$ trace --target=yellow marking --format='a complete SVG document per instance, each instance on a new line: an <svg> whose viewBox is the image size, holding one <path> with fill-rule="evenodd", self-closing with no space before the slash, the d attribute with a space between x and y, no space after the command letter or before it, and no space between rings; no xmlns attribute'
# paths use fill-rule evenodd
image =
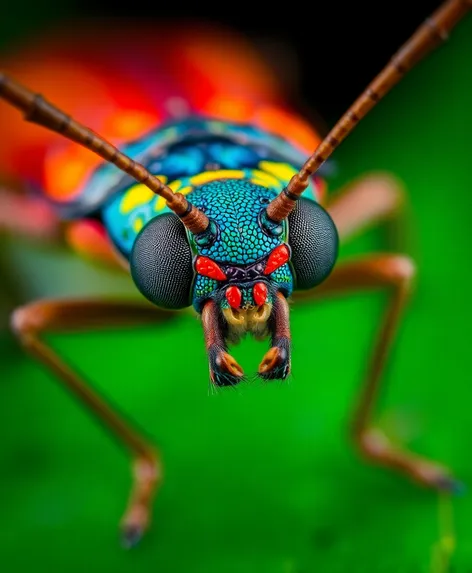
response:
<svg viewBox="0 0 472 573"><path fill-rule="evenodd" d="M275 187L280 187L281 183L279 179L270 174L263 171L257 170L252 170L252 174L254 178L264 181L263 185L270 188Z"/></svg>
<svg viewBox="0 0 472 573"><path fill-rule="evenodd" d="M135 208L147 203L154 197L154 194L149 188L142 184L137 184L128 190L123 197L120 206L120 212L124 214L131 212Z"/></svg>
<svg viewBox="0 0 472 573"><path fill-rule="evenodd" d="M267 161L261 161L258 166L265 171L269 172L280 180L287 182L293 177L297 172L293 167L286 163L279 163Z"/></svg>
<svg viewBox="0 0 472 573"><path fill-rule="evenodd" d="M158 197L157 201L155 202L154 209L156 211L160 211L164 209L166 205L166 202L164 198L162 197Z"/></svg>
<svg viewBox="0 0 472 573"><path fill-rule="evenodd" d="M176 192L178 191L182 184L182 181L180 180L174 180L173 182L169 183L168 187L173 191Z"/></svg>
<svg viewBox="0 0 472 573"><path fill-rule="evenodd" d="M193 190L193 187L191 186L184 186L186 187L182 187L179 191L182 195L185 195L189 193Z"/></svg>
<svg viewBox="0 0 472 573"><path fill-rule="evenodd" d="M136 218L133 222L133 229L137 234L143 228L144 224L142 219L140 218Z"/></svg>
<svg viewBox="0 0 472 573"><path fill-rule="evenodd" d="M201 173L190 178L190 184L194 186L199 185L219 179L226 178L232 178L241 179L245 177L244 171L240 170L218 170L214 171L210 171Z"/></svg>
<svg viewBox="0 0 472 573"><path fill-rule="evenodd" d="M267 188L271 188L271 186L267 184L267 182L261 179L255 178L251 178L250 181L251 183L262 186Z"/></svg>
<svg viewBox="0 0 472 573"><path fill-rule="evenodd" d="M122 214L126 214L138 207L151 201L156 194L143 184L136 184L125 193L120 204L120 211ZM157 178L165 184L167 180L167 177L163 175L158 175Z"/></svg>

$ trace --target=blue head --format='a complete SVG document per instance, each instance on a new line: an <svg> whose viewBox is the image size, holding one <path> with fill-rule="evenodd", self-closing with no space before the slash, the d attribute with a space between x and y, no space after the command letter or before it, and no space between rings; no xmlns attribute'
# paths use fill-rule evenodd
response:
<svg viewBox="0 0 472 573"><path fill-rule="evenodd" d="M276 232L268 232L264 227L262 218L266 207L277 194L273 191L244 179L230 180L215 181L201 187L191 194L190 201L208 216L213 227L209 242L205 236L192 238L194 257L195 278L192 290L192 302L197 312L201 312L207 300L212 299L217 303L227 326L227 337L233 342L249 331L259 339L267 333L267 323L272 309L275 292L282 291L287 298L293 290L293 275L289 265L290 249L287 243L287 226L285 222L277 227Z"/></svg>
<svg viewBox="0 0 472 573"><path fill-rule="evenodd" d="M181 308L192 305L199 314L211 306L217 315L210 328L219 331L219 345L226 349L226 342L236 342L248 332L259 339L271 334L274 341L275 315L280 297L289 298L294 288L310 288L324 280L333 267L337 252L337 234L329 215L314 201L302 199L289 217L280 223L275 223L268 218L266 212L267 205L276 197L277 192L246 179L222 179L201 186L188 195L188 200L209 218L210 224L205 232L194 236L187 232L177 216L170 213L156 217L142 230L135 243L131 257L132 275L138 287L145 296L159 306L167 308Z"/></svg>

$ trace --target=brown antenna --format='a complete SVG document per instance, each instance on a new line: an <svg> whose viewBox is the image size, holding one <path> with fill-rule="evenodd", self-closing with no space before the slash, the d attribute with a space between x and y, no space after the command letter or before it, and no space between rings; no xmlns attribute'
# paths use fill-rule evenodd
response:
<svg viewBox="0 0 472 573"><path fill-rule="evenodd" d="M193 205L181 193L175 193L147 170L144 166L127 156L98 134L73 119L44 99L40 94L36 94L6 75L0 72L0 96L14 106L23 111L25 120L40 125L58 133L80 144L115 165L154 192L165 199L169 208L180 217L185 226L194 234L200 234L208 228L209 221L205 214Z"/></svg>
<svg viewBox="0 0 472 573"><path fill-rule="evenodd" d="M338 146L352 131L359 122L399 81L407 72L434 48L448 38L448 33L463 17L472 7L472 0L448 0L441 5L434 14L423 23L409 40L397 51L388 64L340 119L302 167L298 174L294 175L287 186L267 207L267 216L275 222L279 222L286 218L294 208L299 198L308 185L309 179L318 169Z"/></svg>

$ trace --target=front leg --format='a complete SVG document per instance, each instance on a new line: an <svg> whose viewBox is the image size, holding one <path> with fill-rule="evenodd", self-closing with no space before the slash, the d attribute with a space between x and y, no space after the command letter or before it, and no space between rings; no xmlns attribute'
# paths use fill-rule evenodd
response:
<svg viewBox="0 0 472 573"><path fill-rule="evenodd" d="M130 422L104 399L75 369L68 365L43 336L51 332L70 332L103 327L164 323L176 314L170 311L162 311L146 303L134 302L120 302L96 300L52 300L34 302L15 310L12 317L12 328L27 351L50 369L79 402L91 412L130 452L132 460L133 485L127 508L121 523L123 544L128 548L136 544L150 524L153 499L161 483L163 471L159 451Z"/></svg>
<svg viewBox="0 0 472 573"><path fill-rule="evenodd" d="M224 337L218 308L216 303L210 300L205 305L202 312L202 321L204 332L206 348L208 353L211 380L217 387L229 386L233 386L241 382L244 378L244 374L242 368L228 352Z"/></svg>
<svg viewBox="0 0 472 573"><path fill-rule="evenodd" d="M272 334L272 346L266 354L259 366L259 374L261 378L268 380L281 379L285 379L290 372L290 343L289 308L288 303L285 297L281 292L277 293L271 318L270 326Z"/></svg>

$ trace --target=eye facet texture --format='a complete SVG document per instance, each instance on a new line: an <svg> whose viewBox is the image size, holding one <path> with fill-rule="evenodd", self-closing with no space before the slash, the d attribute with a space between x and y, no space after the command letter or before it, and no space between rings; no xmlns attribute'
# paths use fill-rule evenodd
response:
<svg viewBox="0 0 472 573"><path fill-rule="evenodd" d="M188 307L191 303L191 287L194 275L192 264L192 254L184 226L175 214L165 213L151 220L142 230L136 239L131 253L130 262L131 275L140 292L149 300L161 308L176 309Z"/></svg>
<svg viewBox="0 0 472 573"><path fill-rule="evenodd" d="M295 275L295 289L302 290L312 288L325 280L333 269L338 253L338 234L332 219L325 209L315 202L305 198L300 198L295 208L288 217L289 226L288 241L292 251L291 262Z"/></svg>

